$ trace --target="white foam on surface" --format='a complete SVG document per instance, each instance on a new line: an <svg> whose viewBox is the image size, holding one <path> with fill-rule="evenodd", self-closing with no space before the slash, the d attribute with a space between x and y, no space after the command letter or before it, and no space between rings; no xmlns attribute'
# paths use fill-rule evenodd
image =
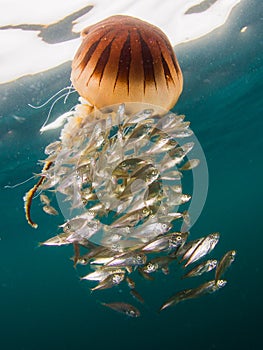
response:
<svg viewBox="0 0 263 350"><path fill-rule="evenodd" d="M184 42L195 40L211 32L217 28L225 24L232 10L242 0L218 0L206 10L196 13L186 14L187 10L202 3L202 0L124 0L120 1L112 0L96 0L92 1L78 0L0 0L1 15L0 20L0 27L8 25L35 24L49 25L57 22L69 15L89 5L93 6L91 11L74 21L73 32L77 33L86 27L112 15L119 14L131 15L140 18L160 27L167 35L174 46ZM72 59L81 39L76 39L53 44L49 44L38 37L39 31L16 29L0 30L0 83L8 82L29 74L35 74L52 68Z"/></svg>

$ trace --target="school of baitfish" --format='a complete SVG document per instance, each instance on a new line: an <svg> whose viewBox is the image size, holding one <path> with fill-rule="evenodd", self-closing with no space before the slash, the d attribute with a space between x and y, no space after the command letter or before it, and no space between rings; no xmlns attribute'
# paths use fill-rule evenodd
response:
<svg viewBox="0 0 263 350"><path fill-rule="evenodd" d="M63 196L60 200L68 209L68 218L60 227L60 233L46 240L40 245L53 246L74 245L74 266L81 265L86 266L86 274L80 278L89 282L93 292L128 285L130 295L139 305L145 302L138 284L136 274L150 281L159 273L173 277L174 266L181 269L181 279L193 278L193 283L198 276L213 274L208 281L190 289L182 289L161 304L160 311L186 300L196 298L209 293L213 293L226 285L226 280L222 279L226 271L234 260L236 252L232 250L226 253L220 261L213 259L204 260L213 250L221 237L217 232L191 241L187 228L190 224L190 219L185 206L190 203L191 195L183 193L182 182L184 172L194 169L200 162L196 159L190 159L189 153L194 147L193 143L186 140L193 134L183 115L177 115L171 112L161 115L152 108L144 109L138 112L128 112L124 103L111 111L99 112L99 118L91 118L81 104L76 106L61 133L60 140L48 145L45 150L46 158L38 182L25 196L25 208L27 220L31 226L38 227L31 217L30 209L34 195L38 192L45 213L56 216L58 212L51 202L55 194ZM110 303L101 303L106 307L131 317L140 317L139 307L126 302L118 301Z"/></svg>

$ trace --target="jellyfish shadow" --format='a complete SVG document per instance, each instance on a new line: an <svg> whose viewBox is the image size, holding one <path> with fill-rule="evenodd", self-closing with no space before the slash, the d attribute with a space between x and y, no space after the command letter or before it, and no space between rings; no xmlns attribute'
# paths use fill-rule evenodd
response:
<svg viewBox="0 0 263 350"><path fill-rule="evenodd" d="M78 18L88 13L93 7L91 4L71 14L56 22L47 25L43 24L30 24L8 25L0 27L0 30L17 29L28 31L39 31L38 37L45 42L49 44L56 44L62 42L69 41L78 38L80 33L76 31L76 33L72 31L74 23Z"/></svg>

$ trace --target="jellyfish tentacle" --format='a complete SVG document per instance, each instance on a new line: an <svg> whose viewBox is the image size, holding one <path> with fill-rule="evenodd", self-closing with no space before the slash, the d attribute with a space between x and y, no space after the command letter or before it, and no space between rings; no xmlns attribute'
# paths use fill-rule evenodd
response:
<svg viewBox="0 0 263 350"><path fill-rule="evenodd" d="M38 182L25 194L24 199L24 207L25 211L26 219L29 225L33 227L33 228L37 228L38 226L31 218L31 206L33 197L40 185L45 181L46 177L45 175L42 175L41 176ZM44 173L43 172L49 169L53 162L49 161L46 161L42 170L42 174Z"/></svg>
<svg viewBox="0 0 263 350"><path fill-rule="evenodd" d="M48 104L50 102L58 95L62 92L66 90L71 90L72 88L72 83L70 86L66 87L65 87L61 89L57 92L54 94L43 103L41 105L37 106L31 105L33 104L28 103L28 106L34 109L38 109L42 108Z"/></svg>

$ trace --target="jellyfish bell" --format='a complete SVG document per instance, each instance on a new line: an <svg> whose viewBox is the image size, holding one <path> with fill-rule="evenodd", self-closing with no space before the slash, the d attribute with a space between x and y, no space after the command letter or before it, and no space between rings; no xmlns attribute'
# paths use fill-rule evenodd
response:
<svg viewBox="0 0 263 350"><path fill-rule="evenodd" d="M112 105L129 102L136 102L153 104L167 110L171 109L177 101L182 91L183 85L183 76L172 47L166 35L157 27L139 19L130 16L116 15L108 18L88 27L81 32L82 42L73 60L71 78L73 85L80 95L87 103L98 109Z"/></svg>

